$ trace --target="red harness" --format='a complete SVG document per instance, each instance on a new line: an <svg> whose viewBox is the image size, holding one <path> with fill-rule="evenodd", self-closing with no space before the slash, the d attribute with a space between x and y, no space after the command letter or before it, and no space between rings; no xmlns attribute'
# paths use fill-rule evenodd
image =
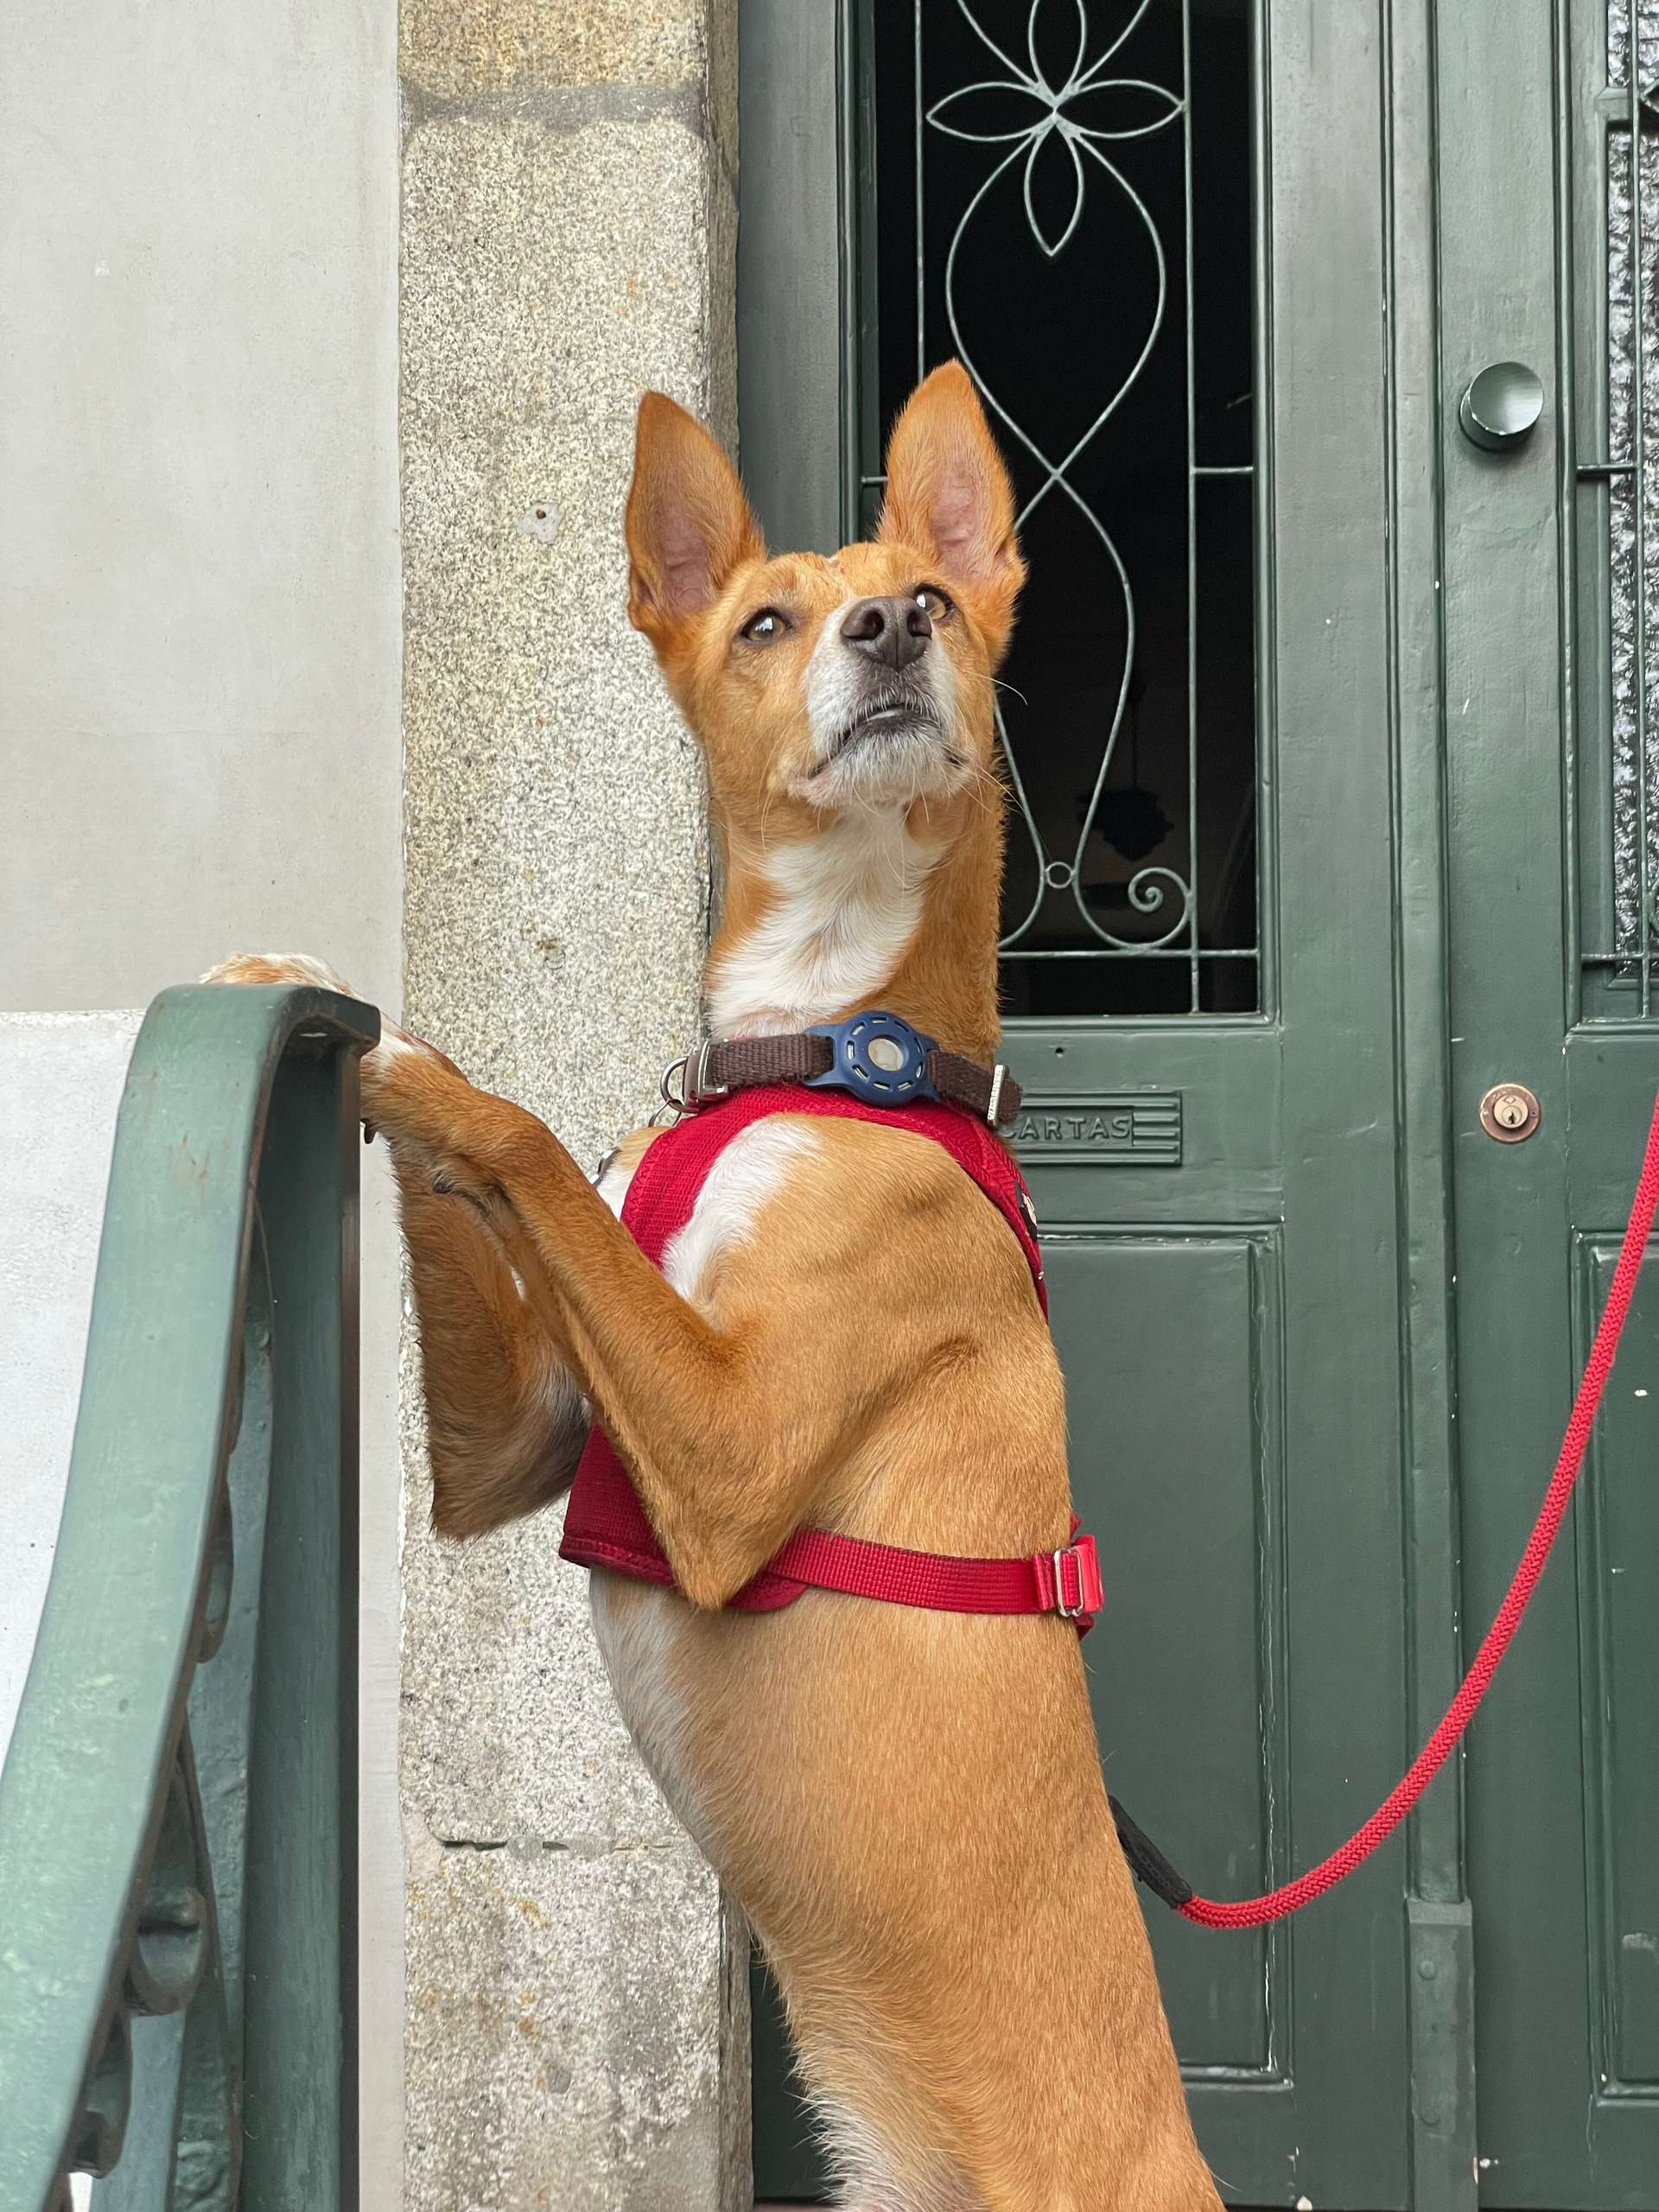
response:
<svg viewBox="0 0 1659 2212"><path fill-rule="evenodd" d="M934 1610L993 1614L1061 1613L1085 1633L1104 1599L1094 1541L1074 1523L1068 1544L1027 1557L966 1558L919 1552L817 1529L800 1529L728 1604L737 1610L766 1611L791 1603L810 1587ZM681 1122L654 1140L634 1173L620 1217L643 1251L660 1268L669 1241L685 1225L717 1154L743 1129L764 1116L783 1113L833 1116L900 1127L938 1141L999 1209L1020 1241L1045 1315L1046 1294L1027 1193L1009 1154L984 1122L954 1104L919 1101L896 1113L838 1091L810 1090L793 1084L749 1088ZM605 1433L595 1424L577 1468L567 1508L560 1555L587 1567L601 1567L670 1587L676 1587L672 1569L645 1514L627 1471Z"/></svg>

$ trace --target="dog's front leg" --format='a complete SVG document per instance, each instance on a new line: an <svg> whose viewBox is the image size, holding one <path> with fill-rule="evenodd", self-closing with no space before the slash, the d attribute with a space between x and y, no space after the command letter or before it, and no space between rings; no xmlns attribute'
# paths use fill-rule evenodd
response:
<svg viewBox="0 0 1659 2212"><path fill-rule="evenodd" d="M517 1280L500 1241L467 1198L434 1189L430 1169L393 1140L392 1148L420 1344L433 1494L432 1522L439 1535L459 1539L476 1535L552 1502L569 1486L591 1425L586 1402Z"/></svg>
<svg viewBox="0 0 1659 2212"><path fill-rule="evenodd" d="M591 1425L585 1401L525 1296L501 1243L474 1205L435 1185L438 1166L429 1151L388 1129L422 1351L435 1527L442 1535L474 1536L548 1503L568 1487ZM442 1054L387 1020L380 1043L364 1058L359 1076L364 1116L372 1128L383 1100L396 1098L401 1070L412 1062L429 1064L464 1085L464 1077ZM321 963L303 955L238 955L211 970L204 981L231 984L310 982L351 995L350 986Z"/></svg>
<svg viewBox="0 0 1659 2212"><path fill-rule="evenodd" d="M556 1138L528 1111L477 1090L448 1067L411 1058L394 1063L371 1109L378 1123L432 1162L440 1183L468 1197L491 1223L524 1284L526 1300L622 1454L683 1591L697 1605L719 1607L764 1566L907 1386L918 1339L881 1310L882 1295L866 1268L858 1300L846 1291L872 1249L895 1250L906 1226L892 1196L820 1192L813 1217L831 1225L809 1251L777 1255L747 1243L741 1260L747 1296L724 1307L718 1327L673 1287L640 1250ZM940 1181L959 1206L950 1162L920 1162L914 1203L924 1211Z"/></svg>

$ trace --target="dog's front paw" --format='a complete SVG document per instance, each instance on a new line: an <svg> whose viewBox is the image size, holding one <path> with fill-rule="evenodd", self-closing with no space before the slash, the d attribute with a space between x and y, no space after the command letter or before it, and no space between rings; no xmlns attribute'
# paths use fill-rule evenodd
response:
<svg viewBox="0 0 1659 2212"><path fill-rule="evenodd" d="M319 959L302 954L236 954L207 971L200 979L203 983L244 985L277 984L300 984L325 988L348 996L355 995L345 980Z"/></svg>
<svg viewBox="0 0 1659 2212"><path fill-rule="evenodd" d="M447 1133L454 1086L469 1090L461 1071L442 1052L384 1016L379 1040L359 1062L360 1111L367 1137L384 1131L403 1166L435 1182L442 1168L446 1173L445 1188L481 1205L489 1204L490 1186L461 1163L446 1169L443 1136ZM237 954L210 969L200 980L212 985L306 984L354 996L349 984L323 963L307 955Z"/></svg>

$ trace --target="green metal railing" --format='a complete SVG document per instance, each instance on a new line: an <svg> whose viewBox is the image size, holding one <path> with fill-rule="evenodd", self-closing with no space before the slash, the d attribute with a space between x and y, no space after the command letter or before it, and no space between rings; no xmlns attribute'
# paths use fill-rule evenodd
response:
<svg viewBox="0 0 1659 2212"><path fill-rule="evenodd" d="M42 1622L0 1788L0 2212L58 2212L73 2172L94 2175L97 2212L182 2207L316 2212L355 2202L357 1059L379 1035L374 1010L319 988L213 987L173 989L154 1001L137 1042L120 1109L66 1503Z"/></svg>

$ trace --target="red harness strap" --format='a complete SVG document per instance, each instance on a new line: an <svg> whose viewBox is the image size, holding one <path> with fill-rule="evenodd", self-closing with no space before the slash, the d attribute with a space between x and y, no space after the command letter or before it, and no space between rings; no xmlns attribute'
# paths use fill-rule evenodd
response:
<svg viewBox="0 0 1659 2212"><path fill-rule="evenodd" d="M943 1146L1003 1214L1021 1243L1041 1309L1046 1313L1046 1286L1025 1185L1007 1149L984 1123L956 1105L922 1101L895 1113L840 1092L779 1085L746 1090L665 1129L647 1149L631 1181L620 1217L644 1252L660 1268L670 1240L688 1223L700 1192L719 1152L753 1122L779 1113L823 1115L874 1122L927 1135ZM928 1554L817 1529L800 1530L728 1604L740 1611L766 1611L786 1605L810 1586L933 1610L1002 1614L1061 1612L1085 1633L1104 1599L1094 1541L1074 1523L1067 1545L1027 1557L968 1558ZM567 1507L561 1555L586 1567L601 1567L672 1588L674 1575L621 1460L603 1430L595 1424L578 1466Z"/></svg>

